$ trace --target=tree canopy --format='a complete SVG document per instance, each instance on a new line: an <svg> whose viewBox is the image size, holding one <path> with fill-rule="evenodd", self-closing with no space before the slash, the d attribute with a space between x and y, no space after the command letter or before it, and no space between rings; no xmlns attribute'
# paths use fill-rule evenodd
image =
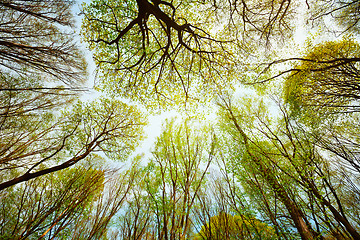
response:
<svg viewBox="0 0 360 240"><path fill-rule="evenodd" d="M360 239L360 115L359 111L360 89L359 0L230 0L226 1L182 0L89 0L85 1L59 0L3 0L0 6L0 239L165 239L278 239L327 240ZM89 77L84 49L92 56L96 65L94 90L101 97L85 96ZM161 126L149 152L140 147L152 125ZM177 111L178 116L161 121L157 113L167 114L167 110ZM81 26L75 26L76 5L80 8ZM149 114L154 120L146 127Z"/></svg>

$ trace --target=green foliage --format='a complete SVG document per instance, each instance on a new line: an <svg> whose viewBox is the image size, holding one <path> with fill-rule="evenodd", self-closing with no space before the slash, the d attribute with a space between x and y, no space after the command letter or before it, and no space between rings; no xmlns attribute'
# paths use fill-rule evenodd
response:
<svg viewBox="0 0 360 240"><path fill-rule="evenodd" d="M140 101L150 108L165 108L176 105L183 105L187 103L206 102L217 88L214 83L221 85L228 85L238 64L235 60L236 45L229 45L238 39L223 34L217 41L213 35L222 24L222 20L213 15L211 10L211 4L193 1L172 1L172 3L151 1L118 1L102 0L83 5L85 16L83 21L82 32L83 39L89 44L89 48L94 51L94 58L99 67L99 75L100 83L97 87L108 94L121 96ZM199 13L198 9L207 9Z"/></svg>
<svg viewBox="0 0 360 240"><path fill-rule="evenodd" d="M67 141L67 145L66 149L70 155L80 153L85 147L87 143L94 142L96 149L101 151L109 157L115 160L125 161L127 157L136 147L139 142L143 137L142 129L146 122L146 116L135 107L124 103L120 101L107 98L102 98L91 102L79 102L73 105L72 109L66 110L61 114L68 119L62 123L62 132L67 132L70 136Z"/></svg>
<svg viewBox="0 0 360 240"><path fill-rule="evenodd" d="M233 143L226 148L229 170L240 182L246 195L256 204L256 208L273 223L278 236L285 236L289 234L292 222L287 219L276 219L280 215L291 216L292 221L297 222L300 217L304 221L315 221L317 229L322 231L316 233L311 224L307 226L308 230L301 230L300 226L296 226L298 232L309 232L314 236L327 233L331 235L338 230L338 225L329 226L327 221L323 221L324 218L332 219L331 223L343 221L338 218L340 214L353 218L353 212L346 212L342 210L347 198L340 200L338 196L347 188L338 183L339 174L345 174L334 170L329 152L333 152L341 156L340 151L336 146L348 152L346 140L352 139L351 134L345 137L331 129L331 135L323 128L319 132L312 132L312 126L307 126L296 118L291 117L289 110L285 106L279 105L281 117L276 123L267 117L266 110L257 107L254 103L243 106L244 100L239 106L229 99L220 103L221 109L222 127L229 135L229 141ZM347 161L357 169L357 161L347 155ZM351 226L348 226L348 232L355 231L354 236L356 235L356 230L352 230L356 223L352 222ZM344 126L338 124L333 127L345 130ZM303 213L311 213L311 216L305 217ZM325 211L321 209L321 205L329 209ZM314 115L311 120L318 120ZM348 177L355 176L349 173ZM298 213L294 213L295 208ZM341 165L338 161L337 166Z"/></svg>
<svg viewBox="0 0 360 240"><path fill-rule="evenodd" d="M89 102L75 101L79 85L84 79L85 62L74 40L71 7L75 1L32 1L9 0L0 2L0 95L0 239L300 239L359 239L359 130L359 62L360 46L358 42L359 24L358 1L325 0L304 2L279 0L207 1L181 0L166 1L150 0L92 0L83 4L82 39L92 52L98 68L96 89L109 95ZM125 97L127 101L140 103L149 111L176 108L189 117L178 124L178 118L167 121L155 142L149 160L140 155L127 162L129 156L144 138L143 127L146 123L146 115L135 106L121 101L116 97ZM298 16L311 31L319 26L322 38L307 41L299 57L293 48L286 54L282 46L292 46L291 39ZM219 124L194 113L213 106L217 98ZM335 39L327 34L326 24L348 34ZM122 162L122 170L105 166L108 160ZM66 87L56 85L53 81L65 83ZM236 100L230 95L241 95ZM252 84L245 88L239 84ZM286 55L286 59L274 59Z"/></svg>
<svg viewBox="0 0 360 240"><path fill-rule="evenodd" d="M350 112L357 111L358 100L360 96L358 79L360 46L356 40L350 37L339 40L324 42L312 47L309 41L303 61L298 65L293 68L297 70L286 79L284 96L286 102L290 104L293 112L300 115L305 113L316 114L320 117L322 116L329 117L328 113Z"/></svg>
<svg viewBox="0 0 360 240"><path fill-rule="evenodd" d="M158 239L167 238L186 238L192 235L193 227L192 223L193 213L198 207L197 196L207 181L206 174L215 155L215 143L211 136L211 130L204 128L200 128L204 131L196 131L194 127L195 123L188 120L179 124L173 120L164 124L164 128L162 133L157 139L154 149L152 153L153 157L144 167L141 167L137 173L136 183L131 192L132 197L124 208L124 212L118 220L118 226L121 230L121 237L126 238L152 236Z"/></svg>
<svg viewBox="0 0 360 240"><path fill-rule="evenodd" d="M46 175L9 189L5 192L1 192L0 201L2 206L1 217L0 239L37 239L49 230L49 235L57 236L61 238L70 235L70 230L75 224L76 219L89 215L86 211L98 195L102 193L104 181L104 174L102 171L81 166L76 168L69 169L58 173Z"/></svg>
<svg viewBox="0 0 360 240"><path fill-rule="evenodd" d="M10 0L0 2L0 16L2 20L2 26L0 29L1 40L0 47L1 54L0 59L1 72L10 72L15 75L30 77L36 75L41 78L43 82L61 82L66 84L70 87L79 87L86 79L86 64L85 59L75 41L74 26L74 21L72 11L72 7L75 1L71 0L65 0L61 1L55 0L24 1L20 0Z"/></svg>
<svg viewBox="0 0 360 240"><path fill-rule="evenodd" d="M218 213L218 215L211 217L209 223L206 224L206 226L202 226L201 230L194 239L198 240L203 239L267 239L277 239L274 229L265 223L253 217L241 215L234 215L234 216L224 212Z"/></svg>
<svg viewBox="0 0 360 240"><path fill-rule="evenodd" d="M332 27L331 31L342 34L342 33L351 32L359 34L359 1L339 1L323 0L310 2L310 4L314 6L311 12L310 20L314 23L323 25L325 23L322 21L328 21L326 25L330 24Z"/></svg>

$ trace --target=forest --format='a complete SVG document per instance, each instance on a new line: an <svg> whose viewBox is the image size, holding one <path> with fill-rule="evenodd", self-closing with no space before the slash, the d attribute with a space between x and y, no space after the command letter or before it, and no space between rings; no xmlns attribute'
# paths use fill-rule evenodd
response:
<svg viewBox="0 0 360 240"><path fill-rule="evenodd" d="M276 240L360 240L360 0L63 0L0 0L0 240L40 239L99 240L125 239L144 240L226 240ZM152 141L150 150L144 148L145 141ZM154 141L148 139L154 134Z"/></svg>

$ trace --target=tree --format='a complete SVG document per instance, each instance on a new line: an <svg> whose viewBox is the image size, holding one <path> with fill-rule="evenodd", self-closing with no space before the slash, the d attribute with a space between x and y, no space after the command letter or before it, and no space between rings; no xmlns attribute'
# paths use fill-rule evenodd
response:
<svg viewBox="0 0 360 240"><path fill-rule="evenodd" d="M328 20L331 19L330 23L334 25L335 24L339 29L330 28L329 25L327 28L331 31L336 33L341 32L339 33L352 32L359 33L359 17L358 13L359 5L359 1L355 0L346 1L346 0L331 1L327 0L322 0L320 1L316 1L313 3L315 7L311 14L309 19L313 24L317 24L321 21L324 25L324 19Z"/></svg>
<svg viewBox="0 0 360 240"><path fill-rule="evenodd" d="M104 179L104 172L89 168L79 167L66 170L61 172L40 177L27 182L16 187L11 187L6 191L2 191L0 201L2 206L1 215L1 224L0 235L1 239L42 239L45 235L54 237L68 233L68 226L84 214L88 205L92 202L96 195L101 193Z"/></svg>
<svg viewBox="0 0 360 240"><path fill-rule="evenodd" d="M277 173L272 167L266 159L268 156L261 154L261 149L258 153L256 150L257 144L250 139L243 129L238 121L240 119L236 117L239 113L234 113L234 109L232 106L231 102L224 99L221 106L227 113L228 122L229 121L233 123L234 130L232 131L234 135L234 139L239 138L243 151L243 155L241 160L244 164L251 163L255 165L249 164L250 168L244 168L248 171L256 171L255 174L261 176L265 183L267 183L272 190L279 196L280 200L284 205L302 239L314 239L317 235L310 225L303 211L297 205L289 192L288 187L283 184L283 182L278 179Z"/></svg>
<svg viewBox="0 0 360 240"><path fill-rule="evenodd" d="M265 0L220 1L166 0L93 0L83 5L82 37L92 51L98 67L98 89L111 95L94 102L75 102L80 85L85 76L85 65L74 39L71 9L73 1L52 1L6 0L0 3L0 146L0 235L6 239L54 239L187 239L359 239L360 192L358 175L360 171L359 156L359 45L357 39L359 28L358 0L315 1ZM142 127L145 123L145 116L132 105L116 100L118 96L141 102L148 110L169 108L183 104L186 109L211 106L217 97L220 125L213 121L204 128L193 116L178 125L175 120L167 122L153 149L151 158L136 157L124 171L100 167L99 158L124 161L142 138ZM293 50L284 58L283 44L293 47L291 38L299 18L312 30L329 25L342 37L335 40L325 28L326 42L318 39L308 40L299 54ZM252 84L259 93L234 100L230 93L242 83ZM276 103L269 106L268 90L273 91L271 98Z"/></svg>
<svg viewBox="0 0 360 240"><path fill-rule="evenodd" d="M202 227L201 231L200 231L195 239L253 239L253 237L261 239L275 239L274 230L270 227L255 218L243 216L234 216L224 212L221 212L220 214L212 217L207 225Z"/></svg>
<svg viewBox="0 0 360 240"><path fill-rule="evenodd" d="M34 73L40 75L43 81L56 80L73 86L83 82L86 74L85 62L74 40L74 35L70 30L74 27L71 9L74 1L70 0L59 1L55 0L46 1L10 0L5 0L0 3L0 14L2 21L0 28L0 65L2 68L1 72L8 71L26 77Z"/></svg>
<svg viewBox="0 0 360 240"><path fill-rule="evenodd" d="M0 239L44 239L48 238L85 239L107 239L106 237L111 221L124 203L129 191L133 186L136 173L136 167L132 167L128 170L112 169L99 165L104 165L104 161L97 157L93 157L86 162L64 170L39 177L10 188L0 193L0 200L2 207L0 212L1 218Z"/></svg>
<svg viewBox="0 0 360 240"><path fill-rule="evenodd" d="M0 94L0 134L2 141L0 145L0 164L2 170L12 170L25 164L30 164L30 162L24 162L24 160L43 153L51 151L58 145L57 141L62 142L54 136L51 138L44 137L51 132L58 131L54 129L61 123L56 123L53 114L49 111L55 111L74 100L74 92L59 88L50 88L46 89L42 88L40 84L41 80L37 78L32 78L12 77L10 74L0 73L0 83L1 87ZM48 140L47 143L43 142L44 138Z"/></svg>
<svg viewBox="0 0 360 240"><path fill-rule="evenodd" d="M130 191L130 195L121 215L118 220L119 230L117 237L123 238L164 239L184 239L193 236L193 220L194 210L197 206L197 196L206 182L206 174L215 156L216 148L216 142L212 137L206 139L207 136L211 136L211 132L205 128L203 132L198 132L193 129L190 120L180 124L170 121L165 125L162 133L157 140L151 161L138 172L137 183L135 187Z"/></svg>
<svg viewBox="0 0 360 240"><path fill-rule="evenodd" d="M190 101L203 101L214 95L210 93L221 91L221 87L230 88L234 81L248 82L249 75L254 73L252 66L268 61L269 51L261 52L281 39L289 41L296 27L295 21L299 14L299 1L271 1L267 0L257 1L178 1L132 0L122 2L107 0L98 0L84 6L83 37L95 54L94 58L99 67L100 84L98 88L111 94L117 94L141 101L148 106L153 106L149 98L156 99L154 106L177 103L186 103ZM357 1L306 1L307 14L302 14L306 21L313 22L330 17L339 20L339 24L352 25L345 31L349 32L358 25L356 18ZM294 60L309 61L295 56L291 58L272 61L259 73L265 73L275 64ZM271 77L267 77L267 81L280 76L276 75ZM285 70L279 75L297 70ZM331 5L330 11L323 5ZM204 99L197 97L205 94ZM236 75L241 79L233 79Z"/></svg>
<svg viewBox="0 0 360 240"><path fill-rule="evenodd" d="M52 120L51 115L47 114L39 115L37 119L31 115L25 115L20 118L22 121L31 120L31 128L20 128L5 129L2 133L6 138L7 142L3 141L2 150L3 154L1 158L2 173L2 182L0 185L1 190L22 182L47 174L67 168L73 165L97 151L102 151L108 156L114 159L124 159L135 147L137 143L141 138L141 128L144 123L142 114L138 111L133 106L129 106L119 101L113 101L106 99L101 99L100 101L91 103L79 103L72 108L70 112L65 112L57 119Z"/></svg>
<svg viewBox="0 0 360 240"><path fill-rule="evenodd" d="M248 191L244 193L243 188L235 175L229 171L228 163L224 162L224 157L220 157L220 160L218 168L211 171L206 183L200 190L197 196L197 203L193 210L193 217L192 219L194 227L194 239L278 239L281 234L275 233L274 228L259 220L255 216L259 216L257 209L257 204L251 204L252 200L248 198ZM220 141L219 145L223 146Z"/></svg>
<svg viewBox="0 0 360 240"><path fill-rule="evenodd" d="M302 239L311 239L322 236L322 228L331 233L335 230L342 232L356 240L359 234L353 219L353 213L344 210L343 200L339 196L344 189L336 180L338 175L333 171L329 161L316 148L312 138L297 125L295 120L290 118L286 109L280 105L282 118L278 126L272 126L266 113L262 112L263 104L256 107L247 106L247 111L241 110L232 104L230 100L223 99L221 106L227 113L227 119L234 123L228 131L235 141L240 143L237 147L241 149L233 151L238 155L233 159L240 159L234 163L241 164L240 170L250 172L256 183L262 183L258 188L265 188L274 193L286 209ZM239 169L237 164L234 169ZM311 222L316 223L313 227Z"/></svg>
<svg viewBox="0 0 360 240"><path fill-rule="evenodd" d="M358 54L359 44L352 38L347 38L337 41L324 42L310 49L306 58L310 61L304 62L297 67L301 71L287 78L285 83L284 92L285 101L289 104L293 117L297 119L306 130L309 138L313 139L314 144L330 154L332 163L336 160L338 169L346 180L345 180L354 193L358 192L352 176L354 172L359 172L359 161L357 154L359 144L359 140L357 132L358 128L359 94L359 63Z"/></svg>
<svg viewBox="0 0 360 240"><path fill-rule="evenodd" d="M0 135L2 139L0 146L0 188L2 211L1 237L7 239L15 239L68 237L73 232L73 239L98 239L105 234L108 224L123 202L133 180L133 173L123 173L121 181L109 181L110 176L108 170L81 167L86 160L96 162L96 152L100 151L112 160L124 160L135 147L142 137L142 128L146 118L134 107L115 100L103 99L89 103L78 102L67 109L63 107L74 101L86 75L85 61L74 39L72 14L71 9L74 1L42 1L12 0L0 2L0 14L2 21L0 28ZM103 189L112 192L107 196ZM82 234L79 228L88 229ZM59 82L67 86L58 86ZM9 212L15 213L9 216Z"/></svg>
<svg viewBox="0 0 360 240"><path fill-rule="evenodd" d="M159 239L181 239L185 238L191 234L192 222L191 218L192 210L195 204L196 196L201 187L206 180L206 173L215 155L216 150L215 139L206 140L205 136L212 134L205 129L202 134L196 132L190 128L190 123L186 121L182 124L177 126L174 122L170 122L166 125L162 134L157 140L153 154L154 160L150 163L150 167L146 181L146 190L151 200L152 207L155 212L156 222L156 234ZM154 178L158 179L156 185L150 185L150 179Z"/></svg>
<svg viewBox="0 0 360 240"><path fill-rule="evenodd" d="M151 198L147 196L145 188L145 182L144 180L146 173L143 168L138 163L136 172L137 174L134 180L134 186L130 189L126 203L122 206L121 213L117 215L113 222L113 229L109 232L113 239L129 239L133 238L138 239L156 239L156 224L154 219L155 217L152 208L153 203ZM136 160L140 160L140 158Z"/></svg>
<svg viewBox="0 0 360 240"><path fill-rule="evenodd" d="M154 107L185 103L191 100L196 102L201 94L211 95L210 88L214 87L211 82L221 82L222 75L232 71L236 63L233 58L233 52L228 46L231 42L236 40L217 38L211 33L220 20L211 15L211 11L205 11L200 14L197 10L203 8L209 8L208 4L192 1L179 1L175 2L142 0L136 1L107 1L93 1L89 4L84 6L83 37L88 43L90 49L94 51L94 59L99 66L100 88L111 94L117 94L137 100ZM147 101L155 98L157 102Z"/></svg>
<svg viewBox="0 0 360 240"><path fill-rule="evenodd" d="M66 238L70 238L74 240L93 239L108 239L108 235L112 237L109 239L114 239L116 235L110 235L114 229L114 220L126 203L126 199L129 197L131 189L133 189L136 182L138 171L137 164L135 163L128 169L108 169L104 171L106 175L105 178L103 190L88 206L86 210L86 214L79 216L69 227L67 233L63 234Z"/></svg>
<svg viewBox="0 0 360 240"><path fill-rule="evenodd" d="M324 42L313 47L308 46L306 55L300 64L291 69L294 73L286 79L285 88L285 97L288 102L293 105L294 109L299 108L300 111L306 111L306 107L311 108L322 114L329 112L351 112L358 111L359 92L360 88L359 81L360 74L359 73L359 45L353 38L346 38L338 41L334 41Z"/></svg>

